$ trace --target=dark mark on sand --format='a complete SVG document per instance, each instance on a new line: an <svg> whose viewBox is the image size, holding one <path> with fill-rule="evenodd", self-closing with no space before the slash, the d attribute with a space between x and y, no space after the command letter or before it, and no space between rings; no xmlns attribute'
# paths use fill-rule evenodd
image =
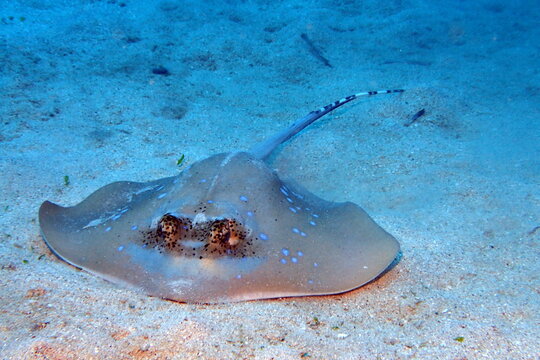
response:
<svg viewBox="0 0 540 360"><path fill-rule="evenodd" d="M169 70L164 67L160 65L160 66L153 68L152 71L153 74L167 76L171 75L169 71Z"/></svg>
<svg viewBox="0 0 540 360"><path fill-rule="evenodd" d="M316 58L321 61L324 65L328 67L332 67L332 66L329 62L321 53L321 52L313 43L308 37L305 33L301 33L301 38L305 41L308 46L310 53Z"/></svg>
<svg viewBox="0 0 540 360"><path fill-rule="evenodd" d="M421 110L417 112L410 118L409 122L405 123L404 126L407 127L408 127L418 120L418 118L419 118L425 114L425 109L421 109Z"/></svg>

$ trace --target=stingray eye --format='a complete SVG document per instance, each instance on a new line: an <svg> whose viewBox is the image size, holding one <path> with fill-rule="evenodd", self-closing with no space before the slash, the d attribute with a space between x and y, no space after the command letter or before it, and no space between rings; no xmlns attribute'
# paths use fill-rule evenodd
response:
<svg viewBox="0 0 540 360"><path fill-rule="evenodd" d="M219 245L226 247L234 247L238 245L242 239L241 232L238 224L235 220L227 219L223 219L221 220L215 220L212 224L210 228L210 242L214 244Z"/></svg>
<svg viewBox="0 0 540 360"><path fill-rule="evenodd" d="M170 248L174 248L177 244L180 239L186 235L187 231L187 227L184 219L180 219L170 214L165 214L160 220L157 226L157 234L162 240L164 246Z"/></svg>

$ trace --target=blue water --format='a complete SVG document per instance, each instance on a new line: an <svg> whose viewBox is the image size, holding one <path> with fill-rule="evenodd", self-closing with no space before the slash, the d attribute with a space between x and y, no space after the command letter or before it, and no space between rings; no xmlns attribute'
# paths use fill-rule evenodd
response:
<svg viewBox="0 0 540 360"><path fill-rule="evenodd" d="M406 93L358 100L321 119L279 149L268 163L283 176L290 177L326 200L357 202L401 243L403 258L379 283L339 300L339 309L332 300L301 302L293 308L282 302L249 304L240 311L252 320L233 320L232 327L246 326L250 341L221 329L219 317L203 312L200 321L209 329L206 340L232 358L236 348L222 339L230 335L236 343L245 342L255 358L296 358L305 351L315 358L375 357L474 358L480 353L486 358L529 359L540 352L536 331L540 314L538 249L540 218L540 1L276 1L26 1L0 0L0 246L1 277L0 307L11 306L0 339L7 358L18 358L33 345L29 332L35 322L50 322L49 326L32 334L42 341L52 341L65 313L61 308L45 308L47 303L62 303L78 295L70 290L82 282L77 272L50 255L39 234L37 210L45 199L72 206L101 186L120 180L146 181L176 174L184 167L216 153L250 148L309 112L358 91L404 88ZM305 328L315 315L326 323L292 339L288 334L277 348L259 333L272 333L282 322L287 330ZM108 303L93 281L90 296L110 319L123 311L119 301ZM48 291L30 317L26 290L39 287ZM65 304L69 331L84 327L75 305ZM167 303L160 312L190 316L188 310ZM84 344L104 341L85 327ZM127 343L108 345L105 339L103 351L120 351ZM126 329L145 321L117 318ZM336 341L332 325L348 336ZM408 126L414 114L423 109L425 113ZM281 313L275 324L264 316ZM163 315L157 311L148 313L148 319ZM97 310L83 301L86 312ZM227 308L214 310L225 317ZM186 162L176 166L183 153Z"/></svg>

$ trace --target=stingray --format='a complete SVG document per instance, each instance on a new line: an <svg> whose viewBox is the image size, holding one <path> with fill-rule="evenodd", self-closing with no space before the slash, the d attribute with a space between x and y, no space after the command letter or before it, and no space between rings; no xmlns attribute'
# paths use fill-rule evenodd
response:
<svg viewBox="0 0 540 360"><path fill-rule="evenodd" d="M336 203L323 200L292 181L284 182L264 161L281 144L324 115L361 96L400 92L404 90L385 90L360 93L349 96L310 113L274 136L244 152L220 153L192 164L178 175L144 183L124 181L112 183L100 188L74 207L62 207L46 200L39 209L39 223L44 240L53 253L66 262L115 283L126 285L149 295L182 302L214 303L285 297L336 294L357 288L371 281L387 269L399 253L399 244L394 237L378 226L364 210L352 202Z"/></svg>

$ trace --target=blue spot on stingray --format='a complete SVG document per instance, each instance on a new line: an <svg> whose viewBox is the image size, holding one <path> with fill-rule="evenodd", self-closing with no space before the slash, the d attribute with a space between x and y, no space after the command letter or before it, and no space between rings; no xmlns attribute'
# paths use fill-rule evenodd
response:
<svg viewBox="0 0 540 360"><path fill-rule="evenodd" d="M300 232L300 230L296 228L292 228L292 231L297 234L301 233Z"/></svg>
<svg viewBox="0 0 540 360"><path fill-rule="evenodd" d="M297 254L300 258L301 257L303 256L303 252L302 251L298 251Z"/></svg>
<svg viewBox="0 0 540 360"><path fill-rule="evenodd" d="M207 203L210 204L214 203L214 201L212 200L208 200Z"/></svg>
<svg viewBox="0 0 540 360"><path fill-rule="evenodd" d="M252 211L248 211L246 214L251 217L254 215Z"/></svg>
<svg viewBox="0 0 540 360"><path fill-rule="evenodd" d="M208 180L205 179L202 179L198 182L200 183L204 183Z"/></svg>
<svg viewBox="0 0 540 360"><path fill-rule="evenodd" d="M289 210L293 212L293 213L297 213L297 210L295 208L291 207L289 207Z"/></svg>
<svg viewBox="0 0 540 360"><path fill-rule="evenodd" d="M105 232L109 232L112 228L110 226L106 228L105 231Z"/></svg>
<svg viewBox="0 0 540 360"><path fill-rule="evenodd" d="M124 248L124 246L120 246L116 249L119 251L122 251Z"/></svg>
<svg viewBox="0 0 540 360"><path fill-rule="evenodd" d="M308 235L304 232L300 232L300 235L304 237L305 237Z"/></svg>
<svg viewBox="0 0 540 360"><path fill-rule="evenodd" d="M244 202L247 202L248 200L249 199L245 196L243 195L239 197L240 200Z"/></svg>
<svg viewBox="0 0 540 360"><path fill-rule="evenodd" d="M313 284L313 280L310 279L306 282L308 282L308 284Z"/></svg>
<svg viewBox="0 0 540 360"><path fill-rule="evenodd" d="M289 250L285 248L284 247L281 251L284 256L288 256L289 254Z"/></svg>
<svg viewBox="0 0 540 360"><path fill-rule="evenodd" d="M164 198L167 194L168 193L164 193L160 194L157 198L160 199Z"/></svg>
<svg viewBox="0 0 540 360"><path fill-rule="evenodd" d="M287 260L283 258L281 260L280 258L280 262L283 264L286 264L287 262Z"/></svg>
<svg viewBox="0 0 540 360"><path fill-rule="evenodd" d="M112 218L113 221L115 221L121 217L121 214L116 214L118 215L114 215Z"/></svg>
<svg viewBox="0 0 540 360"><path fill-rule="evenodd" d="M311 224L309 225L316 226L316 223L313 221L308 222Z"/></svg>
<svg viewBox="0 0 540 360"><path fill-rule="evenodd" d="M298 261L296 257L292 257L291 260L291 262L295 263L299 262Z"/></svg>
<svg viewBox="0 0 540 360"><path fill-rule="evenodd" d="M312 214L313 217L318 218L319 216L320 215L314 214Z"/></svg>
<svg viewBox="0 0 540 360"><path fill-rule="evenodd" d="M260 233L259 235L260 239L264 240L268 240L268 236L264 233Z"/></svg>
<svg viewBox="0 0 540 360"><path fill-rule="evenodd" d="M286 198L289 203L293 203L293 200L290 198L288 197Z"/></svg>
<svg viewBox="0 0 540 360"><path fill-rule="evenodd" d="M242 275L240 274L236 275L237 280L238 279L241 279Z"/></svg>
<svg viewBox="0 0 540 360"><path fill-rule="evenodd" d="M285 196L289 196L287 189L283 186L279 188L281 189L280 190Z"/></svg>
<svg viewBox="0 0 540 360"><path fill-rule="evenodd" d="M318 267L318 263L313 263L314 268L315 267Z"/></svg>
<svg viewBox="0 0 540 360"><path fill-rule="evenodd" d="M137 225L133 225L131 228L131 230L135 231L136 229L137 231L138 227Z"/></svg>

